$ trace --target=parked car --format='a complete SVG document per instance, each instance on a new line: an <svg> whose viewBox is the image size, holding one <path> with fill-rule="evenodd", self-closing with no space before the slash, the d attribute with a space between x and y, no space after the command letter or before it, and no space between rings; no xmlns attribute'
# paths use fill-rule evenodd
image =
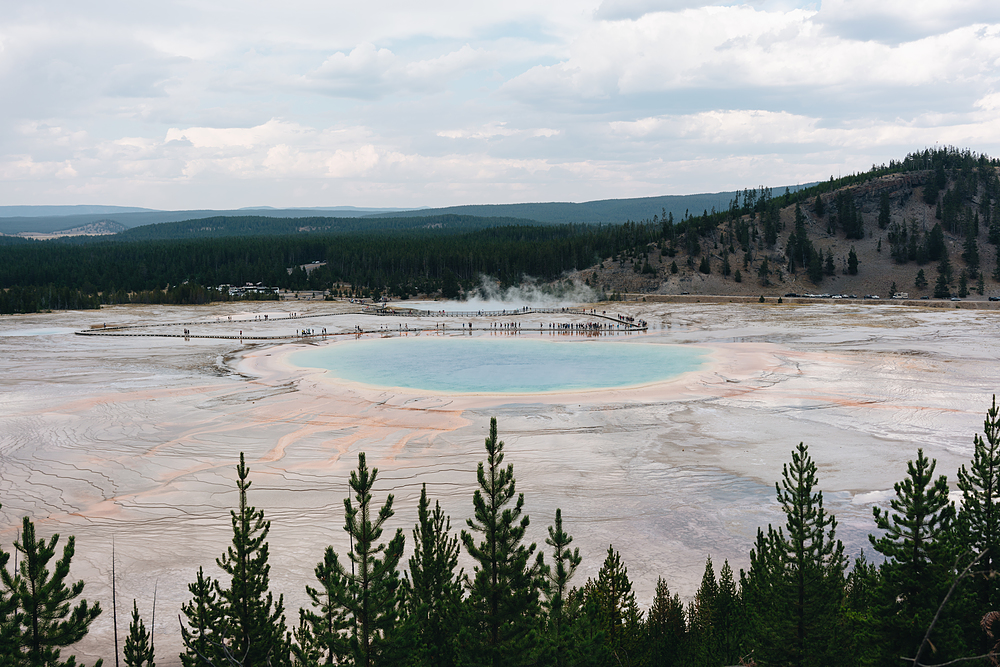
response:
<svg viewBox="0 0 1000 667"><path fill-rule="evenodd" d="M987 299L990 301L1000 301L1000 297L995 296L991 296Z"/></svg>
<svg viewBox="0 0 1000 667"><path fill-rule="evenodd" d="M962 300L958 297L951 297L951 299L949 300L957 302Z"/></svg>

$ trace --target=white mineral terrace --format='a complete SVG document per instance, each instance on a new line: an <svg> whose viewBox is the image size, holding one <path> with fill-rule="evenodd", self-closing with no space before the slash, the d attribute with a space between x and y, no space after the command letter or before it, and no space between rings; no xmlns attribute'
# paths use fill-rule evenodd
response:
<svg viewBox="0 0 1000 667"><path fill-rule="evenodd" d="M342 339L357 328L401 335L468 335L439 332L441 319L347 314L341 304L280 304L191 307L111 307L96 311L0 317L0 543L9 552L22 515L32 516L41 534L76 535L77 551L70 576L87 582L84 596L107 610L74 652L90 665L97 656L112 661L111 544L115 542L120 631L123 637L132 598L148 621L155 586L157 664L175 666L180 646L177 615L199 565L216 577L215 561L230 541L229 511L236 503L234 464L243 450L252 469L250 499L271 521L271 589L284 595L288 619L294 620L327 543L346 553L342 503L360 450L380 472L377 501L394 492L396 516L390 521L410 538L422 482L451 516L453 528L464 528L490 417L495 416L531 520L529 538L541 544L558 506L584 557L575 584L598 572L609 543L621 552L641 603L648 604L659 575L681 596L692 596L710 554L718 568L726 558L737 572L746 562L758 527L781 521L773 490L794 445L805 440L819 467L820 486L851 556L868 547L872 503L886 501L920 446L954 482L955 470L968 460L998 379L998 314L993 311L923 309L892 305L820 305L600 304L595 308L649 322L649 330L619 335L632 341L696 345L711 352L707 366L670 381L634 388L525 395L459 395L375 388L329 380L319 371L292 368L286 357L293 351ZM100 326L182 323L150 330L193 337L77 336L73 331ZM541 326L591 322L586 315L557 313L520 316L525 337ZM331 334L300 341L262 338L292 336L306 327ZM491 320L471 318L478 335L487 335Z"/></svg>

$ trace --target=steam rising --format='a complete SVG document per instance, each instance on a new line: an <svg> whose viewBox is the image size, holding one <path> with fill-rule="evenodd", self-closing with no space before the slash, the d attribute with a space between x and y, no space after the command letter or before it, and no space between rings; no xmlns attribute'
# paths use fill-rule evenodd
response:
<svg viewBox="0 0 1000 667"><path fill-rule="evenodd" d="M483 274L480 278L480 285L467 293L465 301L430 302L426 304L431 309L451 312L460 311L488 311L515 310L526 306L530 308L553 308L574 306L584 303L593 303L603 299L603 295L577 280L566 279L547 284L540 284L532 278L526 278L520 285L502 289L496 280ZM422 308L424 304L417 302L410 302L410 306Z"/></svg>
<svg viewBox="0 0 1000 667"><path fill-rule="evenodd" d="M547 284L540 284L533 279L527 278L518 286L512 286L505 289L500 288L498 281L483 274L480 278L480 285L468 295L464 305L467 309L484 310L510 309L524 306L546 308L571 306L583 303L590 303L600 300L600 295L590 287L577 280L562 280Z"/></svg>

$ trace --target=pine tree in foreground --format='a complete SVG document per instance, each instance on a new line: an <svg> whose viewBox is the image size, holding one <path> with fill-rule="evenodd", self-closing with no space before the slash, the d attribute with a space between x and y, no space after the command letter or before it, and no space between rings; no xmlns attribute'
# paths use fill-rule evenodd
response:
<svg viewBox="0 0 1000 667"><path fill-rule="evenodd" d="M413 531L414 553L408 562L409 571L404 580L406 617L403 632L406 638L409 664L445 667L455 664L458 627L461 621L462 581L464 574L458 570L459 545L457 536L451 534L450 518L445 515L438 501L431 511L425 484L418 505L418 522Z"/></svg>
<svg viewBox="0 0 1000 667"><path fill-rule="evenodd" d="M587 596L596 603L599 621L606 636L607 645L617 664L628 664L638 659L642 621L641 613L638 607L627 570L621 559L620 553L614 550L613 546L609 545L608 553L596 580L589 580L584 589Z"/></svg>
<svg viewBox="0 0 1000 667"><path fill-rule="evenodd" d="M288 664L290 653L281 595L276 602L269 590L269 548L266 540L271 523L264 520L264 512L249 505L247 499L249 469L241 452L237 472L237 486L239 493L239 510L230 512L233 531L232 543L216 564L231 577L226 589L216 580L206 578L200 568L197 580L188 587L194 598L181 608L192 627L181 627L186 650L180 657L185 666L201 665L210 660L216 665L229 665L235 660L242 667L275 667Z"/></svg>
<svg viewBox="0 0 1000 667"><path fill-rule="evenodd" d="M716 602L718 595L718 584L710 555L706 560L706 564L701 583L695 595L688 619L689 640L688 656L691 666L702 667L719 664L719 658L715 633L715 624Z"/></svg>
<svg viewBox="0 0 1000 667"><path fill-rule="evenodd" d="M80 641L87 633L91 624L101 612L100 604L89 605L84 599L75 606L71 606L84 590L84 581L79 581L67 586L66 582L75 548L75 539L70 535L63 549L62 556L55 564L54 570L49 571L49 563L54 556L59 537L57 533L48 540L37 539L33 523L24 516L19 540L14 545L21 558L15 574L4 568L0 568L4 585L19 609L14 615L13 624L5 633L15 646L11 664L52 667L76 665L75 657L71 656L64 662L60 659L61 649Z"/></svg>
<svg viewBox="0 0 1000 667"><path fill-rule="evenodd" d="M737 664L740 660L743 641L743 630L740 611L740 596L731 567L726 559L720 572L714 614L714 633L719 658L722 664L728 665Z"/></svg>
<svg viewBox="0 0 1000 667"><path fill-rule="evenodd" d="M0 574L3 584L0 588L0 657L0 665L9 657L16 655L19 651L19 619L16 592L19 586L19 577L17 573L9 574L7 564L11 555L0 548Z"/></svg>
<svg viewBox="0 0 1000 667"><path fill-rule="evenodd" d="M782 600L788 612L784 619L787 624L789 644L788 658L793 665L833 664L840 647L835 644L838 614L842 602L846 561L842 543L836 539L836 519L824 510L822 492L813 490L817 486L816 467L803 442L792 453L792 464L783 466L783 480L776 487L777 497L786 516L787 535L779 528L778 541L785 573Z"/></svg>
<svg viewBox="0 0 1000 667"><path fill-rule="evenodd" d="M397 567L404 550L404 535L400 528L388 543L379 543L385 522L393 516L393 494L389 495L375 517L373 517L372 490L377 477L378 469L367 469L365 453L359 453L358 469L351 472L350 483L356 506L349 497L344 500L345 512L345 530L351 537L353 547L349 555L352 563L352 574L345 574L347 582L347 596L346 605L353 622L351 645L355 667L366 667L388 663L384 658L392 648L393 632L396 628L399 605L399 578Z"/></svg>
<svg viewBox="0 0 1000 667"><path fill-rule="evenodd" d="M944 474L934 479L935 461L928 460L919 448L917 459L907 463L907 478L895 484L896 497L890 501L890 511L873 508L876 525L885 533L879 537L869 536L874 548L887 559L881 568L880 616L882 620L886 659L916 655L923 637L951 582L950 571L954 564L954 550L951 543L955 510L948 498L948 484ZM955 628L953 608L938 623L936 633L931 639L938 651L935 661L943 661L946 656L957 657L964 649L958 637L962 633Z"/></svg>
<svg viewBox="0 0 1000 667"><path fill-rule="evenodd" d="M974 628L985 614L1000 608L1000 580L997 575L1000 565L1000 413L994 395L992 405L987 411L984 423L984 438L977 433L974 437L974 453L969 470L963 464L958 472L957 486L962 492L963 499L957 522L960 541L965 549L982 554L976 569L981 572L974 580L972 586L975 596L965 615L964 625ZM982 648L988 650L989 646L983 643Z"/></svg>
<svg viewBox="0 0 1000 667"><path fill-rule="evenodd" d="M300 625L296 632L296 644L293 651L298 664L308 664L313 658L325 664L339 664L346 660L350 650L347 633L351 625L347 607L347 580L344 569L334 549L329 545L325 551L323 561L316 565L314 572L320 588L306 587L306 592L311 601L311 609L300 609Z"/></svg>
<svg viewBox="0 0 1000 667"><path fill-rule="evenodd" d="M266 541L271 521L265 521L263 512L248 504L247 491L252 484L248 479L249 471L241 451L238 467L239 512L231 511L233 534L232 544L224 555L216 561L219 567L230 576L230 586L224 589L216 585L227 636L229 653L239 659L244 667L284 664L288 660L289 650L286 634L282 595L275 601L269 589L269 547Z"/></svg>
<svg viewBox="0 0 1000 667"><path fill-rule="evenodd" d="M989 573L1000 571L1000 414L994 397L984 422L985 439L978 434L974 435L974 454L969 470L963 464L958 472L957 486L962 492L963 499L958 521L966 548L985 554L979 561L979 567ZM983 576L978 579L976 586L981 615L1000 607L1000 580L991 576Z"/></svg>
<svg viewBox="0 0 1000 667"><path fill-rule="evenodd" d="M225 657L220 650L224 638L221 631L221 612L216 592L218 583L205 575L203 568L199 568L195 582L187 585L192 598L181 606L181 612L186 617L188 625L181 624L182 640L187 650L179 656L183 667L202 667L209 661L225 664Z"/></svg>
<svg viewBox="0 0 1000 667"><path fill-rule="evenodd" d="M843 636L844 640L843 649L845 655L850 656L855 667L873 667L879 663L879 625L877 595L880 585L880 576L878 568L867 560L863 552L855 560L845 586L845 598L842 615L844 631Z"/></svg>
<svg viewBox="0 0 1000 667"><path fill-rule="evenodd" d="M133 613L124 647L124 662L127 667L155 667L154 656L154 649L151 636L139 614L136 601L133 599Z"/></svg>
<svg viewBox="0 0 1000 667"><path fill-rule="evenodd" d="M803 442L792 453L792 463L783 467L783 479L776 487L777 498L786 516L786 526L775 530L769 526L767 536L760 531L752 554L750 575L743 575L744 604L749 615L748 624L756 650L753 657L761 664L794 665L800 667L819 664L832 665L842 658L837 641L846 563L842 545L835 537L836 520L823 509L822 493L814 490L816 483L816 467Z"/></svg>
<svg viewBox="0 0 1000 667"><path fill-rule="evenodd" d="M568 655L571 638L570 628L565 617L566 599L570 592L569 583L582 560L578 548L570 549L573 538L563 530L561 510L557 507L554 526L549 526L546 544L552 547L553 564L548 572L547 600L544 606L548 613L549 635L549 642L552 652L552 660L556 667L562 667L567 664Z"/></svg>
<svg viewBox="0 0 1000 667"><path fill-rule="evenodd" d="M646 618L647 661L650 667L666 667L684 663L683 658L687 636L684 606L678 594L671 595L666 582L659 577L656 587L654 597Z"/></svg>
<svg viewBox="0 0 1000 667"><path fill-rule="evenodd" d="M523 543L530 517L523 515L524 495L516 493L513 466L503 467L503 442L498 439L496 419L492 417L489 436L485 441L488 461L479 463L477 473L478 487L473 496L474 518L466 520L470 531L462 531L461 538L464 548L476 563L467 601L471 620L466 626L462 642L467 659L492 667L533 663L538 647L540 562L530 562L537 545ZM477 543L473 534L481 535L481 540Z"/></svg>

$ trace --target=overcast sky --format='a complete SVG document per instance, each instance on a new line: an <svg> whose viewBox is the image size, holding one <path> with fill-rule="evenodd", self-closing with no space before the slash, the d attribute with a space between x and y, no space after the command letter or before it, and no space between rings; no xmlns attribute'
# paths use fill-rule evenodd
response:
<svg viewBox="0 0 1000 667"><path fill-rule="evenodd" d="M1000 156L1000 2L993 0L840 0L702 4L694 0L312 1L106 0L0 2L0 204L115 204L168 209L339 205L404 207L533 201L568 201L720 191L759 185L796 184L860 170L939 142Z"/></svg>

